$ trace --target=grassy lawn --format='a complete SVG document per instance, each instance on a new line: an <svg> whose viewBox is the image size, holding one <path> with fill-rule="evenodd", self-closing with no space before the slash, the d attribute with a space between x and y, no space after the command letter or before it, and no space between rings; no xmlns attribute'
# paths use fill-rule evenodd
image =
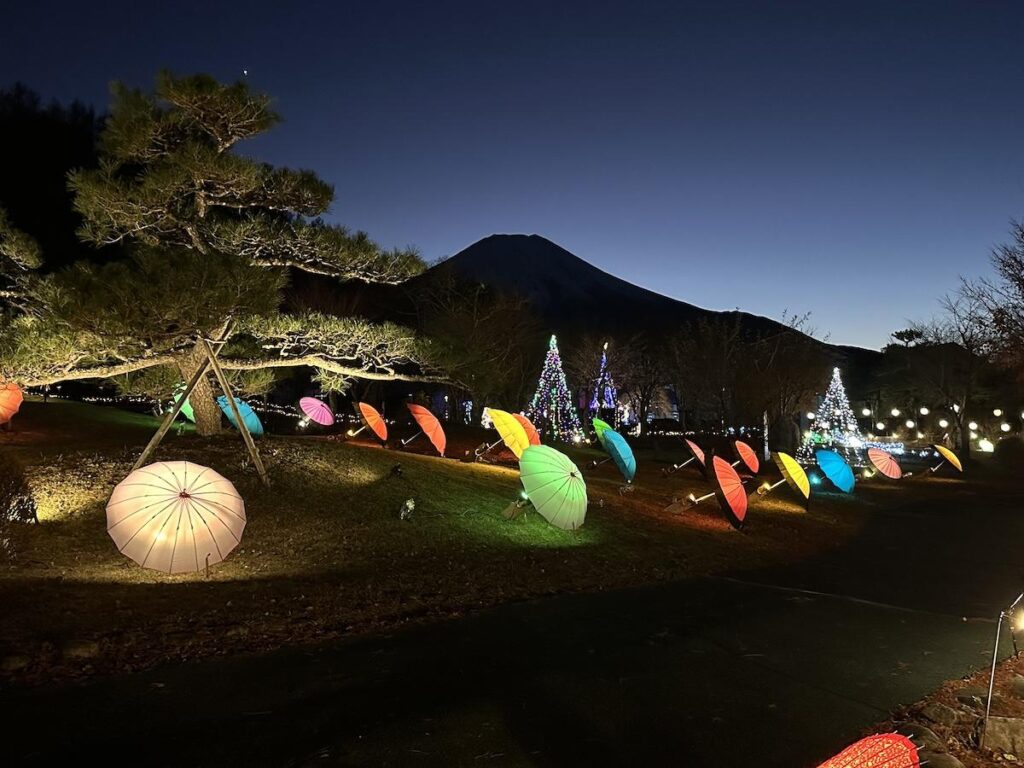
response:
<svg viewBox="0 0 1024 768"><path fill-rule="evenodd" d="M567 591L606 589L755 567L801 558L841 542L858 530L871 492L855 499L823 494L807 514L786 490L754 500L743 532L731 530L713 501L681 516L663 511L672 496L706 492L709 487L688 469L665 479L653 458L640 454L636 493L620 496L614 468L609 464L587 474L591 505L584 528L573 535L553 528L535 513L510 523L500 513L520 490L515 465L485 465L382 449L370 443L311 437L267 437L259 443L274 484L269 490L260 485L236 433L205 440L190 433L168 435L156 458L185 459L210 466L234 482L246 503L248 522L241 545L206 578L201 574L171 577L141 568L117 552L105 529L105 502L157 425L154 418L109 408L61 401L26 403L12 433L0 433L0 447L24 461L41 522L15 528L16 557L0 569L0 595L6 619L0 624L0 667L9 683L36 684L149 667L159 663L309 644L431 617L455 616L480 607ZM414 518L401 522L398 513L403 500L416 499ZM391 473L397 462L404 468L400 478Z"/></svg>

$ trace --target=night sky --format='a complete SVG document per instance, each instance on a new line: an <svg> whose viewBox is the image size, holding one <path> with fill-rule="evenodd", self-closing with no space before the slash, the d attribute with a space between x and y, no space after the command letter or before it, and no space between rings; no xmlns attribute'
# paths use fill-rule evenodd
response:
<svg viewBox="0 0 1024 768"><path fill-rule="evenodd" d="M112 78L147 87L160 67L236 79L247 69L250 84L273 95L286 122L244 150L271 163L312 168L337 188L331 219L367 231L385 246L415 245L432 261L493 232L541 233L610 273L707 308L739 308L776 317L784 310L811 311L814 324L835 342L878 347L892 330L934 314L937 297L957 286L958 276L987 273L989 248L1007 237L1008 221L1024 214L1024 2L970 2L642 3L477 2L163 3L164 11L141 10L143 3L9 2L0 31L0 86L21 80L48 99L81 99L103 108Z"/></svg>

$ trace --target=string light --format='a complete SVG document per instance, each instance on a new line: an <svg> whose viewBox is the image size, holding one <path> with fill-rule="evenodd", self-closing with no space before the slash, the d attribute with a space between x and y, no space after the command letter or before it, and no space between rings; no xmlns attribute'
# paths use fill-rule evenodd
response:
<svg viewBox="0 0 1024 768"><path fill-rule="evenodd" d="M557 344L556 336L552 335L536 391L529 405L525 410L525 415L537 427L541 434L548 435L564 442L581 442L585 436L568 387Z"/></svg>

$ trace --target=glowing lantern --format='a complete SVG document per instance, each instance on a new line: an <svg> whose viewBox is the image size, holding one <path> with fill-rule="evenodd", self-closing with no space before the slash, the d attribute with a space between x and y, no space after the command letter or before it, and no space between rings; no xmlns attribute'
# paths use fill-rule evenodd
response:
<svg viewBox="0 0 1024 768"><path fill-rule="evenodd" d="M196 572L223 560L239 543L246 521L243 501L231 482L209 468L185 461L153 463L132 472L114 490L106 508L107 530L120 552L144 567L171 574Z"/></svg>
<svg viewBox="0 0 1024 768"><path fill-rule="evenodd" d="M905 736L893 733L869 736L854 743L835 756L821 764L818 768L919 768L920 762L917 749L911 740Z"/></svg>
<svg viewBox="0 0 1024 768"><path fill-rule="evenodd" d="M334 422L334 416L332 411L325 403L318 399L313 397L302 397L299 402L300 408L307 417L314 422L323 426L331 426Z"/></svg>
<svg viewBox="0 0 1024 768"><path fill-rule="evenodd" d="M18 385L12 382L0 384L0 424L8 423L19 410L24 398L22 391Z"/></svg>

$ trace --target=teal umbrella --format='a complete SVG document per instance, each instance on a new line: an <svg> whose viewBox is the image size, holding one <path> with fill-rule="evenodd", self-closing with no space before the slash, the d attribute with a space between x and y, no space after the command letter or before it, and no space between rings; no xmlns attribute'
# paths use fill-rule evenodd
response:
<svg viewBox="0 0 1024 768"><path fill-rule="evenodd" d="M602 447L602 448L606 448L604 436L605 432L611 429L610 425L604 421L598 418L594 418L592 421L596 436Z"/></svg>
<svg viewBox="0 0 1024 768"><path fill-rule="evenodd" d="M259 418L248 403L236 398L235 402L239 412L250 434L256 436L264 435L264 428ZM225 395L221 395L217 399L218 404L234 428L239 428L233 412Z"/></svg>
<svg viewBox="0 0 1024 768"><path fill-rule="evenodd" d="M195 422L194 412L189 400L186 398L179 411L188 421ZM186 386L184 382L180 382L175 389L173 395L173 400L176 402L184 393Z"/></svg>
<svg viewBox="0 0 1024 768"><path fill-rule="evenodd" d="M855 485L855 477L849 464L836 452L829 450L817 450L816 455L817 464L825 476L841 491L845 493L852 493Z"/></svg>
<svg viewBox="0 0 1024 768"><path fill-rule="evenodd" d="M603 433L605 447L613 461L621 472L627 483L632 483L636 473L636 461L632 449L623 437L613 430L607 429Z"/></svg>

